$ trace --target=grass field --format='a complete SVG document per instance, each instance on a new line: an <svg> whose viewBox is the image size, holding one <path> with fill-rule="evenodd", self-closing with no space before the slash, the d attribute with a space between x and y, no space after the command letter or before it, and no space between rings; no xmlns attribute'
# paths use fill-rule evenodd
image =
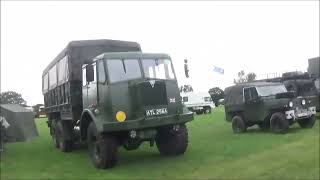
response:
<svg viewBox="0 0 320 180"><path fill-rule="evenodd" d="M187 151L184 155L176 157L164 157L159 154L156 147L151 147L146 143L141 146L137 151L126 151L121 147L119 157L119 163L115 168L106 170L99 170L94 168L88 156L86 148L78 149L70 153L63 153L54 148L46 126L46 119L36 119L36 121L40 137L31 142L6 144L6 151L1 160L1 180L8 179L151 179L175 179L179 178L186 179L305 179L319 179L319 121L318 119L313 129L302 129L296 124L290 128L289 133L282 135L261 131L255 127L249 129L247 133L238 135L232 133L231 124L224 121L224 113L222 108L216 108L211 115L207 115L195 116L195 120L188 124L189 134L189 146Z"/></svg>

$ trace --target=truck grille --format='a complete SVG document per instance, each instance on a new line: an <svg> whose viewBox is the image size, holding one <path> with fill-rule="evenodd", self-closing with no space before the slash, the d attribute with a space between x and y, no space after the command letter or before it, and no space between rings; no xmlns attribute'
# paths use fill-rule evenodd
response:
<svg viewBox="0 0 320 180"><path fill-rule="evenodd" d="M167 100L166 85L164 81L154 81L154 85L152 87L153 82L146 81L139 84L138 83L137 90L138 96L140 101L142 105L146 106L165 105L167 104Z"/></svg>

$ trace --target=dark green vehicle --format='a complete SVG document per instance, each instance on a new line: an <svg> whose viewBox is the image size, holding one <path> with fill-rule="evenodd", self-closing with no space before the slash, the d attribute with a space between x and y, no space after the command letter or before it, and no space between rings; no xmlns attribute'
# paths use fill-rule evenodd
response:
<svg viewBox="0 0 320 180"><path fill-rule="evenodd" d="M314 126L316 110L315 103L317 100L314 96L310 96L302 97L303 96L295 97L294 92L288 92L283 83L259 82L253 82L251 83L238 84L225 89L225 112L227 121L232 122L232 126L234 133L238 133L245 132L247 128L257 124L263 129L270 128L273 132L280 133L286 132L293 123L298 122L302 128L310 128Z"/></svg>
<svg viewBox="0 0 320 180"><path fill-rule="evenodd" d="M91 158L96 168L112 168L117 162L117 154L119 146L123 146L127 150L136 150L142 142L149 141L151 147L155 142L161 154L168 155L177 155L182 154L186 151L188 143L188 133L185 123L193 119L193 114L184 107L181 102L176 78L170 56L163 54L154 54L142 53L140 47L137 43L123 41L101 40L93 41L76 41L69 44L64 53L49 65L43 74L45 104L48 117L48 125L56 147L65 152L71 151L75 144L79 142L87 143ZM52 77L55 85L50 86ZM63 80L59 86L59 78ZM64 65L60 64L61 60Z"/></svg>

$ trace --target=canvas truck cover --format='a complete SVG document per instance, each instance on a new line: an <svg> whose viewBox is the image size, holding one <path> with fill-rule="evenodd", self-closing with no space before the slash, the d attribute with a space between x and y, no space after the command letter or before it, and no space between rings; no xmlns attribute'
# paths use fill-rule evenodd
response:
<svg viewBox="0 0 320 180"><path fill-rule="evenodd" d="M49 75L49 89L53 89L57 85L59 85L67 81L72 80L82 80L82 65L87 63L91 61L95 57L105 52L141 52L141 48L139 44L135 42L124 41L114 40L101 39L99 40L91 40L71 41L45 69L42 75L45 80L47 80ZM53 75L57 72L58 76L58 80L56 77L50 77L51 71ZM55 81L52 87L50 87L51 81Z"/></svg>
<svg viewBox="0 0 320 180"><path fill-rule="evenodd" d="M260 81L262 82L254 81L256 82L243 83L228 87L224 90L225 98L225 105L228 106L237 105L241 105L244 103L243 94L243 88L247 87L258 86L278 85L282 84L283 83L273 82L268 82Z"/></svg>
<svg viewBox="0 0 320 180"><path fill-rule="evenodd" d="M33 139L38 136L38 132L34 121L34 116L33 112L17 104L1 104L0 107L0 116L6 120L8 122L9 126L6 128L5 133L5 140L8 142L19 142L28 141Z"/></svg>

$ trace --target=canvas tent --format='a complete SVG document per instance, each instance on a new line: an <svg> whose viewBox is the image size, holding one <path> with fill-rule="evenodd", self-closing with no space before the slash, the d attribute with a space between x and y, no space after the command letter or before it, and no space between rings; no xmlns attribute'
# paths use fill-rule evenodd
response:
<svg viewBox="0 0 320 180"><path fill-rule="evenodd" d="M34 116L33 112L17 104L1 104L0 107L0 115L9 125L5 130L4 140L7 142L19 142L28 141L33 139L38 136L38 132L34 121Z"/></svg>

